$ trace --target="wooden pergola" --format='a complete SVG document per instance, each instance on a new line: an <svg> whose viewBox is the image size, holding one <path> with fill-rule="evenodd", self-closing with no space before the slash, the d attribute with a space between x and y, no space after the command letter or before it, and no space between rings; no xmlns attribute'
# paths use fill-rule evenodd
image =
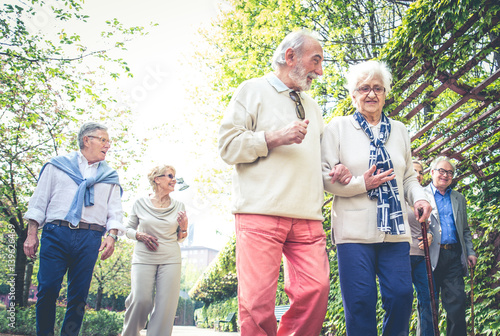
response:
<svg viewBox="0 0 500 336"><path fill-rule="evenodd" d="M413 157L420 159L427 167L436 156L446 156L457 160L457 173L454 179L455 183L473 174L479 180L489 180L499 175L500 171L495 165L500 161L500 88L500 66L500 37L496 34L500 29L500 15L495 15L490 22L485 22L482 15L494 1L487 0L473 12L465 23L460 26L455 22L447 22L442 30L442 39L440 45L431 44L418 46L421 52L416 56L404 59L404 66L396 67L394 75L399 95L390 97L385 106L391 105L389 116L398 118L410 123L417 132L410 134L413 145ZM475 53L466 54L460 50L464 45L474 42ZM479 66L483 70L479 81L475 72ZM449 68L443 69L443 65L437 63L445 58ZM485 78L484 72L491 74ZM412 55L409 49L408 55Z"/></svg>

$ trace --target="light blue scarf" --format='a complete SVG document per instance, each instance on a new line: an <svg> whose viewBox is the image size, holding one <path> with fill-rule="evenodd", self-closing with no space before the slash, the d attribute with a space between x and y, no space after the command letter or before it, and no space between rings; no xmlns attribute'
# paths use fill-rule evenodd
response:
<svg viewBox="0 0 500 336"><path fill-rule="evenodd" d="M368 196L371 200L377 198L377 226L379 230L394 235L405 234L404 221L401 206L399 199L399 194L396 180L394 179L380 185L379 187L368 191ZM380 124L380 133L376 140L364 116L359 111L355 111L354 117L357 121L370 141L370 147L369 168L375 164L380 173L393 168L391 158L384 145L390 135L391 129L389 118L382 113Z"/></svg>
<svg viewBox="0 0 500 336"><path fill-rule="evenodd" d="M80 171L78 161L78 152L75 151L65 156L58 156L53 158L43 166L40 175L40 177L48 163L51 164L66 173L78 186L77 191L73 199L69 212L64 219L72 224L72 225L77 226L81 219L83 204L87 207L94 205L94 184L99 183L115 184L120 186L121 195L123 191L120 185L118 175L116 171L109 167L105 161L100 161L95 178L90 178L84 179Z"/></svg>

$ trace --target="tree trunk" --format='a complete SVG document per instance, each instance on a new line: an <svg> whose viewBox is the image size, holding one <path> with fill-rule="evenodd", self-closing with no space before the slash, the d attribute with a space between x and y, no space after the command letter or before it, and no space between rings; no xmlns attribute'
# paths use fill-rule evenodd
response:
<svg viewBox="0 0 500 336"><path fill-rule="evenodd" d="M30 289L32 282L33 267L34 263L33 261L27 261L26 265L24 281L23 300L23 306L28 306L28 302L30 291Z"/></svg>
<svg viewBox="0 0 500 336"><path fill-rule="evenodd" d="M103 287L101 286L99 286L97 292L96 299L96 303L95 310L98 311L101 309L102 300L103 292Z"/></svg>
<svg viewBox="0 0 500 336"><path fill-rule="evenodd" d="M24 307L26 302L27 302L24 298L25 274L27 259L26 255L24 253L23 246L25 239L25 233L16 239L16 252L15 273L12 275L15 279L15 291L13 300L16 306Z"/></svg>

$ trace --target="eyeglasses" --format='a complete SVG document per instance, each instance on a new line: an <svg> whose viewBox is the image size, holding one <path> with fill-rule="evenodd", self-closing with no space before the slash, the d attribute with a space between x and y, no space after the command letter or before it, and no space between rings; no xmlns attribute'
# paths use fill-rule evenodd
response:
<svg viewBox="0 0 500 336"><path fill-rule="evenodd" d="M453 177L454 173L454 171L452 170L446 170L442 168L438 168L440 169L434 169L434 171L438 171L440 175L447 175L451 177Z"/></svg>
<svg viewBox="0 0 500 336"><path fill-rule="evenodd" d="M89 138L95 138L100 140L100 141L103 145L107 144L111 145L111 141L110 140L103 137L99 136L88 135Z"/></svg>
<svg viewBox="0 0 500 336"><path fill-rule="evenodd" d="M303 106L301 102L300 96L294 91L290 91L290 93L289 94L291 99L295 102L296 108L297 117L302 120L306 119L305 118L305 111Z"/></svg>
<svg viewBox="0 0 500 336"><path fill-rule="evenodd" d="M369 86L361 86L363 87L356 88L355 91L357 91L365 95L367 95L372 91L377 95L383 94L386 90L385 87L382 87L376 86L372 88Z"/></svg>
<svg viewBox="0 0 500 336"><path fill-rule="evenodd" d="M170 173L168 174L159 175L158 177L162 177L167 176L171 179L175 179L175 175L174 175Z"/></svg>

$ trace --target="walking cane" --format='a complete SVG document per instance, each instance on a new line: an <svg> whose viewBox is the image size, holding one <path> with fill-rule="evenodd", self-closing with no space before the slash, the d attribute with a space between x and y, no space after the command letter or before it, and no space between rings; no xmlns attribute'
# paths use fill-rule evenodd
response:
<svg viewBox="0 0 500 336"><path fill-rule="evenodd" d="M434 285L432 277L432 270L429 252L429 246L427 236L427 225L426 221L422 221L421 223L422 236L424 248L424 252L428 279L429 291L430 291L433 321L434 333L435 336L439 336L438 316L436 303L434 291ZM419 216L422 216L423 212L423 209L418 209Z"/></svg>
<svg viewBox="0 0 500 336"><path fill-rule="evenodd" d="M475 331L474 318L474 267L472 266L470 267L471 275L470 281L471 291L471 317L472 335L474 336L476 335Z"/></svg>

